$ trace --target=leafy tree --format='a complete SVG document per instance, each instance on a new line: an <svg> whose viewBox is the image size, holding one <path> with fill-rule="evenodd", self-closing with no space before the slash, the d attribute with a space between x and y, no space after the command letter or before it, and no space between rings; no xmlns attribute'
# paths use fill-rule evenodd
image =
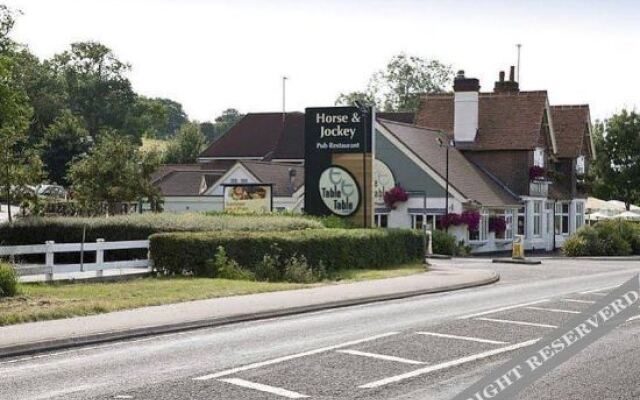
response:
<svg viewBox="0 0 640 400"><path fill-rule="evenodd" d="M99 141L91 150L87 156L76 161L70 167L68 178L72 184L72 192L75 198L82 204L89 207L95 207L105 203L109 214L114 214L122 211L122 205L146 200L153 204L157 204L159 199L159 191L151 182L150 177L159 165L159 154L155 152L143 152L127 137L112 131L101 133Z"/></svg>
<svg viewBox="0 0 640 400"><path fill-rule="evenodd" d="M182 125L188 122L188 117L180 103L166 98L158 98L153 100L156 101L163 105L166 113L166 125L158 133L158 138L166 138L172 136L180 129Z"/></svg>
<svg viewBox="0 0 640 400"><path fill-rule="evenodd" d="M211 142L217 139L223 135L244 116L236 108L228 108L221 113L221 115L216 118L214 123L206 122L200 125L202 130L207 142Z"/></svg>
<svg viewBox="0 0 640 400"><path fill-rule="evenodd" d="M603 122L596 122L593 132L596 151L596 159L592 167L596 175L593 194L606 199L618 199L624 201L626 208L630 210L630 205L640 201L640 114L634 111L629 111L625 109Z"/></svg>
<svg viewBox="0 0 640 400"><path fill-rule="evenodd" d="M143 137L156 138L165 135L168 123L168 111L164 103L157 99L153 99L142 96L137 96L127 121L125 130L129 132L135 137Z"/></svg>
<svg viewBox="0 0 640 400"><path fill-rule="evenodd" d="M135 102L135 95L131 87L130 81L125 76L130 69L130 65L119 60L108 47L96 42L80 42L71 44L71 49L55 56L52 62L52 66L60 75L64 81L69 98L69 108L75 113L81 115L87 125L87 129L94 140L98 138L99 133L108 128L119 130L125 126L129 113ZM125 132L134 136L135 141L140 143L140 132Z"/></svg>
<svg viewBox="0 0 640 400"><path fill-rule="evenodd" d="M452 82L453 72L450 66L443 64L436 60L430 60L414 56L408 56L402 53L393 57L384 70L376 72L369 81L367 89L363 92L353 92L339 95L336 104L351 104L357 100L364 100L375 105L385 111L416 111L422 94L442 93Z"/></svg>
<svg viewBox="0 0 640 400"><path fill-rule="evenodd" d="M6 6L7 5L0 4L0 54L6 55L8 53L13 51L16 45L16 43L11 39L9 35L15 24L15 16L21 12L12 9Z"/></svg>
<svg viewBox="0 0 640 400"><path fill-rule="evenodd" d="M200 129L205 138L206 142L209 143L216 139L217 138L216 131L216 127L215 123L210 122L206 121L208 122L204 122L200 123Z"/></svg>
<svg viewBox="0 0 640 400"><path fill-rule="evenodd" d="M61 114L46 130L45 135L40 145L40 154L48 172L49 179L53 182L64 185L68 184L66 177L70 163L73 159L86 153L91 148L91 139L82 121L68 110L64 110Z"/></svg>
<svg viewBox="0 0 640 400"><path fill-rule="evenodd" d="M178 133L171 141L168 145L164 157L164 163L171 164L178 164L195 163L199 154L202 150L205 143L205 138L201 131L198 123L185 123L180 129Z"/></svg>

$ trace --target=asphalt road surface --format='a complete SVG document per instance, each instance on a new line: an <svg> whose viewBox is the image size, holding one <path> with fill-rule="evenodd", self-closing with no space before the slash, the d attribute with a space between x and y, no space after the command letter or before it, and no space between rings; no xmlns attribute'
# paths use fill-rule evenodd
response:
<svg viewBox="0 0 640 400"><path fill-rule="evenodd" d="M316 399L449 399L511 357L518 351L587 307L610 290L640 271L640 262L546 260L541 266L489 265L485 261L473 259L464 263L471 268L486 265L499 271L503 277L499 284L460 291L337 309L320 312L166 335L20 358L0 360L0 399L135 399L144 400L181 399L271 399L311 398ZM524 391L518 399L640 399L640 322L639 318L630 320Z"/></svg>

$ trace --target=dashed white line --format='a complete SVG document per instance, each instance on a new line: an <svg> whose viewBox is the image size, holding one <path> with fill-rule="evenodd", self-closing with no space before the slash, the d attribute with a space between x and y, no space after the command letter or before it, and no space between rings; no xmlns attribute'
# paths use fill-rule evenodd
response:
<svg viewBox="0 0 640 400"><path fill-rule="evenodd" d="M548 299L541 300L525 303L518 304L494 309L473 314L463 316L456 319L465 319L472 318L485 315L499 312L509 310L526 306L538 304L550 301Z"/></svg>
<svg viewBox="0 0 640 400"><path fill-rule="evenodd" d="M496 344L507 344L510 342L498 341L492 340L474 337L466 336L460 336L456 335L444 334L432 332L421 331L416 333L420 335L425 335L445 338L477 342L481 343Z"/></svg>
<svg viewBox="0 0 640 400"><path fill-rule="evenodd" d="M558 313L578 314L582 313L579 311L550 308L531 306L527 307L524 307L527 309L540 311L544 311Z"/></svg>
<svg viewBox="0 0 640 400"><path fill-rule="evenodd" d="M613 286L602 287L600 288L594 289L587 291L583 291L579 293L581 294L588 294L605 291L606 290L613 289L618 287L621 285L615 285Z"/></svg>
<svg viewBox="0 0 640 400"><path fill-rule="evenodd" d="M242 379L236 378L230 378L228 379L220 379L220 381L239 386L276 395L283 397L294 399L305 398L310 397L299 393L276 387L271 386L248 381Z"/></svg>
<svg viewBox="0 0 640 400"><path fill-rule="evenodd" d="M524 321L506 320L502 319L484 318L476 318L476 320L501 323L508 324L537 327L552 328L558 328L556 327L558 326L545 324L529 322Z"/></svg>
<svg viewBox="0 0 640 400"><path fill-rule="evenodd" d="M393 361L407 364L411 364L416 365L425 364L424 362L386 355L373 353L363 352L355 350L345 350L339 350L336 352L358 356L374 358L389 361Z"/></svg>
<svg viewBox="0 0 640 400"><path fill-rule="evenodd" d="M386 378L359 386L359 388L366 389L376 388L390 384L395 383L432 372L483 359L489 357L515 350L535 344L540 339L531 340L504 347L473 355L464 357L439 364L430 366L402 374Z"/></svg>
<svg viewBox="0 0 640 400"><path fill-rule="evenodd" d="M562 301L579 303L584 304L594 304L597 302L589 300L573 299L569 298L565 298L560 300L562 300Z"/></svg>
<svg viewBox="0 0 640 400"><path fill-rule="evenodd" d="M361 339L343 343L337 345L320 348L296 354L281 357L270 360L250 364L243 366L222 371L215 373L193 378L193 380L203 381L222 377L244 371L254 369L279 363L303 357L317 354L329 351L354 345L375 340L386 337L399 334L399 332L391 332L383 334L377 335Z"/></svg>

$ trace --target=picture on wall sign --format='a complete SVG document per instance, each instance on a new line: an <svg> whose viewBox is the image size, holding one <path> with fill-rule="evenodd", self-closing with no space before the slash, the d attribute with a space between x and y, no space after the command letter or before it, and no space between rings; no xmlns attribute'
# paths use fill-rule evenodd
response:
<svg viewBox="0 0 640 400"><path fill-rule="evenodd" d="M378 159L375 159L373 166L374 194L374 200L376 204L384 204L384 193L395 187L396 184L394 176L391 170L385 163Z"/></svg>
<svg viewBox="0 0 640 400"><path fill-rule="evenodd" d="M272 186L261 184L244 184L240 185L224 185L224 211L234 213L263 213L272 211Z"/></svg>
<svg viewBox="0 0 640 400"><path fill-rule="evenodd" d="M373 123L375 110L371 107L364 108L354 107L326 107L322 108L306 108L305 116L305 212L312 215L336 215L347 218L356 226L369 227L373 225L373 198L374 194L373 175Z"/></svg>

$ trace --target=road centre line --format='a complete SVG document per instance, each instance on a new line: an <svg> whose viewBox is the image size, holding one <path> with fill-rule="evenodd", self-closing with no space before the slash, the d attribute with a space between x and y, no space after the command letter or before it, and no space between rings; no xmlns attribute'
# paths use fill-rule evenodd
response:
<svg viewBox="0 0 640 400"><path fill-rule="evenodd" d="M232 384L246 388L264 392L269 393L283 397L294 399L305 398L310 397L299 393L276 387L271 386L248 381L242 379L236 378L230 378L228 379L220 379L220 381L227 383Z"/></svg>
<svg viewBox="0 0 640 400"><path fill-rule="evenodd" d="M417 377L428 373L437 371L460 365L515 350L533 345L540 339L538 338L508 346L461 358L439 364L426 367L406 373L386 378L359 386L359 388L366 389L376 388L408 379Z"/></svg>
<svg viewBox="0 0 640 400"><path fill-rule="evenodd" d="M584 304L594 304L597 302L589 300L573 299L569 298L565 298L560 300L562 300L562 301L579 303Z"/></svg>
<svg viewBox="0 0 640 400"><path fill-rule="evenodd" d="M483 318L476 318L476 320L501 323L517 325L528 326L538 327L551 328L556 328L559 326L545 324L535 323L522 321L508 320L501 319Z"/></svg>
<svg viewBox="0 0 640 400"><path fill-rule="evenodd" d="M545 311L559 313L578 314L582 313L580 311L551 308L539 307L533 306L524 307L527 309L541 311Z"/></svg>
<svg viewBox="0 0 640 400"><path fill-rule="evenodd" d="M254 369L279 363L303 357L317 354L337 349L367 342L399 334L401 332L389 332L356 340L335 345L316 349L300 353L285 356L265 361L250 364L198 377L191 379L201 381L214 379L244 371Z"/></svg>
<svg viewBox="0 0 640 400"><path fill-rule="evenodd" d="M601 288L589 290L590 291L586 291L578 292L581 294L588 294L597 292L601 292L607 290L616 288L620 286L621 285L615 285L613 286L601 287Z"/></svg>
<svg viewBox="0 0 640 400"><path fill-rule="evenodd" d="M494 309L473 314L462 316L456 319L467 319L485 315L499 312L513 309L527 306L534 305L549 301L549 299L540 300L526 303L523 303Z"/></svg>
<svg viewBox="0 0 640 400"><path fill-rule="evenodd" d="M420 331L415 334L423 335L439 337L453 339L469 341L492 344L507 344L510 342L498 341L492 340L474 337L466 336L460 336L456 335L444 334L432 332Z"/></svg>
<svg viewBox="0 0 640 400"><path fill-rule="evenodd" d="M373 353L364 352L353 350L345 349L347 350L337 350L337 352L347 354L366 357L374 358L389 361L393 361L407 364L411 364L416 365L425 364L425 362L413 360L392 356Z"/></svg>

